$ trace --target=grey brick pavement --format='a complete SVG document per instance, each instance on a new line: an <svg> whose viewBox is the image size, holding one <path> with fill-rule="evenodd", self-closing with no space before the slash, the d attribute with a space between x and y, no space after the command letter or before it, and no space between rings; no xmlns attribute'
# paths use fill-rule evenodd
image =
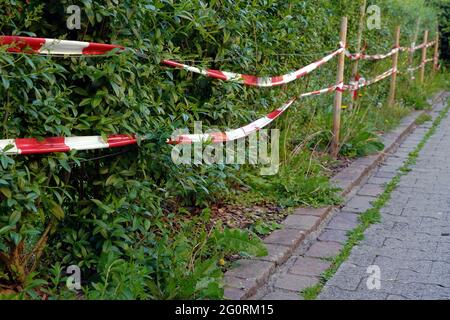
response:
<svg viewBox="0 0 450 320"><path fill-rule="evenodd" d="M343 263L337 272L327 283L318 298L321 299L450 299L450 117L446 117L422 150L416 162L409 173L401 178L398 188L392 192L391 201L381 210L382 218L381 223L373 225L366 231L365 238L359 245L354 247L347 261ZM369 179L368 184L362 187L364 197L350 202L348 208L352 211L365 204L365 197L378 189L367 185L381 185L376 178L387 178L393 167L401 165L407 154L415 147L431 124L427 124L418 129L402 144L397 153L390 157L374 176L375 180ZM367 269L371 265L379 266L380 273L380 289L368 289L367 283L370 276Z"/></svg>
<svg viewBox="0 0 450 320"><path fill-rule="evenodd" d="M410 173L402 178L398 188L393 191L391 201L381 210L382 222L372 226L365 232L365 238L359 245L354 247L348 260L343 263L335 275L328 281L318 298L323 299L450 299L450 160L450 118L445 118L438 129L425 146ZM268 283L254 295L251 299L278 299L301 300L300 291L318 282L320 275L329 265L328 258L338 253L346 239L346 233L357 225L359 214L371 207L371 203L383 191L385 183L388 183L431 126L431 121L418 127L372 174L369 178L354 194L350 196L342 209L334 215L314 238L305 241L270 278ZM372 265L377 265L380 269L380 289L369 290L366 284L368 277L367 268ZM446 105L442 103L437 105L432 114L436 118L438 111Z"/></svg>

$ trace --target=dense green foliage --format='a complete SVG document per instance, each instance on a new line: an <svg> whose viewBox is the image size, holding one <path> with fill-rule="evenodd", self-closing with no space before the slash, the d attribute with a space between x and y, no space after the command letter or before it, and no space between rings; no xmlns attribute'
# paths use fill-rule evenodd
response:
<svg viewBox="0 0 450 320"><path fill-rule="evenodd" d="M234 185L251 184L251 168L235 166L174 166L170 159L170 147L164 142L175 128L191 127L194 120L202 120L204 125L233 128L242 125L275 108L297 93L331 85L335 78L335 60L311 75L284 88L263 90L218 81L163 67L158 62L166 57L221 69L252 74L281 74L308 63L337 48L339 36L337 31L341 16L349 16L349 48L354 46L360 4L355 0L279 1L269 0L257 1L213 0L209 1L133 0L76 1L0 0L0 29L3 34L26 35L117 44L140 49L151 58L142 59L130 52L104 57L63 58L6 54L0 49L1 138L89 135L120 133L135 133L148 138L137 146L122 149L13 157L0 154L0 290L18 290L21 298L36 297L44 292L53 297L73 297L64 288L63 266L76 265L81 267L85 298L221 298L221 259L228 254L238 252L249 255L262 255L266 252L253 233L210 225L208 204L232 192ZM287 164L309 163L310 151L328 145L330 137L332 96L324 96L299 102L275 124L283 131L282 152ZM286 165L278 177L270 178L271 193L285 194L285 205L336 203L336 199L323 172L301 165L293 176ZM392 45L392 31L395 24L402 23L402 43L409 44L415 19L420 12L407 9L402 1L374 0L382 9L382 28L364 32L368 53L387 52ZM362 124L357 132L343 132L343 154L351 156L363 155L380 147L374 142L367 151L364 142L373 140L373 126ZM387 81L364 91L359 103L363 112L385 100ZM73 3L82 6L81 30L70 31L66 27L66 8ZM390 61L361 63L361 73L368 78L388 69ZM343 123L349 128L361 119L344 112ZM423 26L433 29L433 12L430 8ZM377 114L378 110L368 110L369 114ZM321 140L313 140L319 131Z"/></svg>

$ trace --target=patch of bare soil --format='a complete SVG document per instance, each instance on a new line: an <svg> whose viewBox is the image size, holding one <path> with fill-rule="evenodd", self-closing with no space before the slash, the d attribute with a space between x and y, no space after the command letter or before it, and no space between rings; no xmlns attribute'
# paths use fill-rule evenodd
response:
<svg viewBox="0 0 450 320"><path fill-rule="evenodd" d="M352 164L355 159L353 158L339 157L339 161L330 165L329 168L331 172L331 176L333 176L335 175L345 168L346 168Z"/></svg>
<svg viewBox="0 0 450 320"><path fill-rule="evenodd" d="M212 205L211 210L211 225L214 225L218 221L222 221L224 225L233 228L248 228L259 220L263 220L265 222L274 222L281 223L288 214L285 209L273 203L267 202L250 205L219 203ZM355 159L340 157L338 160L327 164L327 170L329 170L329 175L334 176L342 170L350 165Z"/></svg>
<svg viewBox="0 0 450 320"><path fill-rule="evenodd" d="M220 220L227 226L231 228L247 228L262 218L265 221L281 222L287 214L285 213L283 208L272 203L266 202L268 203L261 203L248 206L243 205L220 203L222 204L214 204L211 208L211 212L212 224Z"/></svg>

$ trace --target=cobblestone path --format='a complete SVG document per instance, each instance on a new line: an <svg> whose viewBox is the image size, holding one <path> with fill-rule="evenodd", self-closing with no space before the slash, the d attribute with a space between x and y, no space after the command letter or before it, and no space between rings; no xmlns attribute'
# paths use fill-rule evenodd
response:
<svg viewBox="0 0 450 320"><path fill-rule="evenodd" d="M373 225L366 231L365 238L358 246L354 247L349 258L326 285L319 297L321 299L450 299L450 117L446 116L442 121L436 132L428 141L408 174L401 178L398 188L392 192L391 201L381 210L382 218L381 223ZM411 149L420 140L423 132L415 132L403 145L393 159L398 158L400 162ZM395 167L386 166L382 172L393 172ZM367 270L369 265L374 265L373 270ZM381 281L377 283L378 274Z"/></svg>
<svg viewBox="0 0 450 320"><path fill-rule="evenodd" d="M372 225L366 230L364 240L354 247L349 257L322 289L318 299L450 299L450 117L446 116L442 121L435 133L428 141L408 174L402 177L398 186L391 194L391 199L381 210L382 219L380 223ZM384 185L396 175L398 170L432 125L430 121L419 127L405 139L396 152L388 157L384 162L347 202L343 208L335 214L315 240L299 249L271 278L268 284L253 299L302 299L298 292L316 283L320 275L330 264L329 259L337 254L347 238L346 234L358 224L358 215L371 207L371 202L384 190ZM433 117L447 105L446 99L436 105L433 112Z"/></svg>

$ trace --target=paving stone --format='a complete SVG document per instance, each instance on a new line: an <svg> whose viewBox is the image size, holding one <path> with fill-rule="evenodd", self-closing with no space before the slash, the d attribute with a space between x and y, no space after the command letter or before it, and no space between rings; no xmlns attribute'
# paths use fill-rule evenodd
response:
<svg viewBox="0 0 450 320"><path fill-rule="evenodd" d="M383 171L379 170L375 175L375 177L382 178L386 178L391 179L393 178L398 174L394 171Z"/></svg>
<svg viewBox="0 0 450 320"><path fill-rule="evenodd" d="M272 244L265 244L266 247L268 251L268 255L267 256L256 258L259 260L274 262L276 265L280 265L284 263L288 259L292 252L292 248L287 246Z"/></svg>
<svg viewBox="0 0 450 320"><path fill-rule="evenodd" d="M261 284L265 282L268 278L271 273L274 269L275 265L273 262L261 261L249 259L250 260L241 260L236 263L237 265L226 272L226 276L232 276L238 278L250 280L255 280L257 284Z"/></svg>
<svg viewBox="0 0 450 320"><path fill-rule="evenodd" d="M319 241L329 241L341 243L345 243L348 239L347 235L347 231L343 230L331 229L325 229L320 235L318 238Z"/></svg>
<svg viewBox="0 0 450 320"><path fill-rule="evenodd" d="M346 290L356 290L361 282L364 281L367 276L367 267L363 266L358 266L346 261L341 264L341 267L337 271L333 277L328 281L327 285L334 286Z"/></svg>
<svg viewBox="0 0 450 320"><path fill-rule="evenodd" d="M263 300L304 300L299 294L292 292L287 292L276 290L274 291L269 293L265 295L262 299Z"/></svg>
<svg viewBox="0 0 450 320"><path fill-rule="evenodd" d="M384 178L372 176L372 177L368 179L367 183L370 184L384 185L390 182L392 180L389 178Z"/></svg>
<svg viewBox="0 0 450 320"><path fill-rule="evenodd" d="M375 197L361 196L358 195L351 198L342 209L343 211L360 213L372 208L372 206L370 202L375 200Z"/></svg>
<svg viewBox="0 0 450 320"><path fill-rule="evenodd" d="M431 273L435 274L439 274L445 276L450 276L450 263L445 262L441 261L435 261L430 263L432 263Z"/></svg>
<svg viewBox="0 0 450 320"><path fill-rule="evenodd" d="M379 196L384 190L384 187L380 185L369 184L365 184L357 193L358 195L375 197Z"/></svg>
<svg viewBox="0 0 450 320"><path fill-rule="evenodd" d="M358 224L359 223L358 216L353 213L343 212L339 212L332 218L327 226L327 228L347 231L354 229Z"/></svg>
<svg viewBox="0 0 450 320"><path fill-rule="evenodd" d="M319 259L320 258L298 257L293 266L289 269L289 273L300 275L309 276L314 276L318 277L320 275L330 267L331 262Z"/></svg>
<svg viewBox="0 0 450 320"><path fill-rule="evenodd" d="M350 165L349 167L345 168L333 177L340 180L348 180L357 182L363 174L367 171L367 167L366 166L358 165Z"/></svg>
<svg viewBox="0 0 450 320"><path fill-rule="evenodd" d="M306 288L310 287L318 283L318 278L298 275L288 274L281 274L275 282L274 287L276 288L293 291L295 292L299 292Z"/></svg>
<svg viewBox="0 0 450 320"><path fill-rule="evenodd" d="M377 164L381 156L382 155L376 154L372 155L370 155L365 157L356 159L353 163L354 165L359 166L363 166L371 168Z"/></svg>
<svg viewBox="0 0 450 320"><path fill-rule="evenodd" d="M320 218L316 216L298 215L290 215L281 223L287 228L289 228L303 230L310 232L316 229L320 222Z"/></svg>
<svg viewBox="0 0 450 320"><path fill-rule="evenodd" d="M280 230L276 230L270 234L267 238L264 239L264 242L268 244L276 244L281 245L288 246L292 248L297 247L300 242L305 238L305 232L300 230L294 229L282 229Z"/></svg>
<svg viewBox="0 0 450 320"><path fill-rule="evenodd" d="M387 300L406 300L406 298L400 295L388 295Z"/></svg>
<svg viewBox="0 0 450 320"><path fill-rule="evenodd" d="M331 209L331 207L324 207L320 208L298 208L294 210L293 214L296 215L316 216L318 217L325 218Z"/></svg>
<svg viewBox="0 0 450 320"><path fill-rule="evenodd" d="M422 273L430 273L432 266L432 261L423 260L419 260L397 259L392 257L376 256L373 264L379 266L381 270L389 268L394 268L400 270L411 270L415 272Z"/></svg>
<svg viewBox="0 0 450 320"><path fill-rule="evenodd" d="M400 282L407 283L419 283L430 284L441 285L439 286L450 288L450 277L443 277L439 274L423 274L408 270L401 270L398 275L396 280Z"/></svg>
<svg viewBox="0 0 450 320"><path fill-rule="evenodd" d="M343 170L347 170L349 171L357 177L355 180L357 181L369 170L367 166L368 165L359 165L358 162L353 162L346 168Z"/></svg>
<svg viewBox="0 0 450 320"><path fill-rule="evenodd" d="M444 288L433 285L421 283L403 283L396 281L383 281L382 279L380 291L388 293L390 295L399 295L409 300L414 299L414 300L421 299L428 297L427 299L430 299L430 295L434 294L435 298L442 298L442 296L447 290L447 300L449 296L448 288ZM440 288L441 290L437 289Z"/></svg>
<svg viewBox="0 0 450 320"><path fill-rule="evenodd" d="M382 165L379 172L382 174L394 173L393 177L396 175L397 171L400 167L402 165Z"/></svg>
<svg viewBox="0 0 450 320"><path fill-rule="evenodd" d="M367 266L375 264L374 262L375 258L371 253L368 252L356 253L358 246L354 246L356 247L353 247L352 253L348 259L347 262L358 266L367 267Z"/></svg>
<svg viewBox="0 0 450 320"><path fill-rule="evenodd" d="M386 149L390 149L395 145L397 138L397 136L392 132L386 134L381 137L381 140L385 146Z"/></svg>
<svg viewBox="0 0 450 320"><path fill-rule="evenodd" d="M359 177L353 173L349 171L341 170L343 171L339 172L330 179L333 181L350 181L352 182L354 181Z"/></svg>
<svg viewBox="0 0 450 320"><path fill-rule="evenodd" d="M227 286L235 288L242 290L247 291L251 289L257 285L256 280L255 278L246 279L238 278L234 276L228 274L224 276L224 282L225 282Z"/></svg>
<svg viewBox="0 0 450 320"><path fill-rule="evenodd" d="M389 158L385 160L382 164L382 166L384 169L387 167L395 167L397 168L402 166L404 162L404 159L400 158L393 157L389 157ZM385 170L387 171L389 171L390 170Z"/></svg>
<svg viewBox="0 0 450 320"><path fill-rule="evenodd" d="M318 296L318 300L385 300L389 294L376 290L356 291L345 290L332 286L326 286Z"/></svg>
<svg viewBox="0 0 450 320"><path fill-rule="evenodd" d="M341 244L334 242L315 242L308 250L305 254L305 256L312 257L325 258L329 258L334 257L339 253L343 246Z"/></svg>
<svg viewBox="0 0 450 320"><path fill-rule="evenodd" d="M244 290L239 289L234 287L226 286L224 288L224 298L227 300L240 300L245 299L248 293Z"/></svg>
<svg viewBox="0 0 450 320"><path fill-rule="evenodd" d="M341 194L344 195L348 194L355 184L353 180L342 180L335 177L334 177L330 179L330 183L335 187L341 190Z"/></svg>

